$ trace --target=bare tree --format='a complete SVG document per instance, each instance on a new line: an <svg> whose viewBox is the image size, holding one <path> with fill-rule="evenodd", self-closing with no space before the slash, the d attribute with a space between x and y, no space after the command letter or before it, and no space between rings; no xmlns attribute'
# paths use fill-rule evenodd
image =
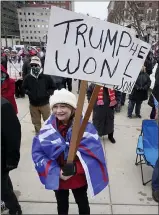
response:
<svg viewBox="0 0 159 215"><path fill-rule="evenodd" d="M140 14L139 11L138 2L133 1L129 1L127 2L128 6L128 13L131 15L132 19L132 24L131 22L132 28L133 26L135 30L136 30L139 37L140 38L144 36L144 32L142 26L142 20L140 16L138 15Z"/></svg>
<svg viewBox="0 0 159 215"><path fill-rule="evenodd" d="M140 11L138 4L140 2L134 1L122 1L124 2L118 1L120 2L115 2L115 6L113 10L110 15L109 17L108 15L108 21L122 25L128 20L128 17L131 17L131 21L129 21L129 23L136 31L139 37L140 38L144 36L144 31L142 25L142 20L139 14L140 14L139 9Z"/></svg>

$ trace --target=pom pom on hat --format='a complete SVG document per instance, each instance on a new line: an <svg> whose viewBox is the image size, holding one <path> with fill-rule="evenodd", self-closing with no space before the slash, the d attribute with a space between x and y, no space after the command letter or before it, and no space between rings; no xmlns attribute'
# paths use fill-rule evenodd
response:
<svg viewBox="0 0 159 215"><path fill-rule="evenodd" d="M59 90L55 90L53 95L50 98L50 104L51 110L55 104L67 104L71 106L76 109L77 107L77 100L75 95L67 90L63 88L64 89Z"/></svg>

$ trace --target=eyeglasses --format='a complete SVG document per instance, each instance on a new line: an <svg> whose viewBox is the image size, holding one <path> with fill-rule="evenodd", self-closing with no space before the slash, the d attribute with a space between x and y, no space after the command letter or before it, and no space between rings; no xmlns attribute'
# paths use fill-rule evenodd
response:
<svg viewBox="0 0 159 215"><path fill-rule="evenodd" d="M39 67L39 65L37 64L31 64L31 67Z"/></svg>

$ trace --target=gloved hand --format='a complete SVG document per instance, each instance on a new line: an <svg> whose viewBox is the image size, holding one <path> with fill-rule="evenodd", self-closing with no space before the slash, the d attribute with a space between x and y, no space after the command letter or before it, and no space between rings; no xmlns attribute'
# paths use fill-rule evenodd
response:
<svg viewBox="0 0 159 215"><path fill-rule="evenodd" d="M64 180L65 181L72 177L72 175L70 176L65 176L63 175L63 171L61 169L60 175L60 179Z"/></svg>
<svg viewBox="0 0 159 215"><path fill-rule="evenodd" d="M66 165L62 168L63 174L63 176L71 176L76 174L76 165L73 161L73 163L69 163L65 164Z"/></svg>

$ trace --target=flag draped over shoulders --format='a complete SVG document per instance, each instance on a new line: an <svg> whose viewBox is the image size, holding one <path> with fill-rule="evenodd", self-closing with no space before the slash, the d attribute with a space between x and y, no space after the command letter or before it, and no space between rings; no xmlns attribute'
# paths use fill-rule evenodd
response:
<svg viewBox="0 0 159 215"><path fill-rule="evenodd" d="M44 184L46 189L53 190L58 190L59 188L60 172L60 168L56 160L61 155L59 154L64 153L65 160L67 160L72 132L72 127L70 127L68 131L65 139L61 136L57 129L56 124L56 119L54 115L51 115L43 127L40 131L39 135L35 136L33 140L32 151L32 157L35 164L35 167L37 171L42 184ZM86 177L89 190L92 197L96 195L102 191L106 187L108 183L108 175L107 170L106 163L103 150L102 145L98 136L96 130L92 124L88 123L82 138L76 154L78 157L82 165L85 172Z"/></svg>

